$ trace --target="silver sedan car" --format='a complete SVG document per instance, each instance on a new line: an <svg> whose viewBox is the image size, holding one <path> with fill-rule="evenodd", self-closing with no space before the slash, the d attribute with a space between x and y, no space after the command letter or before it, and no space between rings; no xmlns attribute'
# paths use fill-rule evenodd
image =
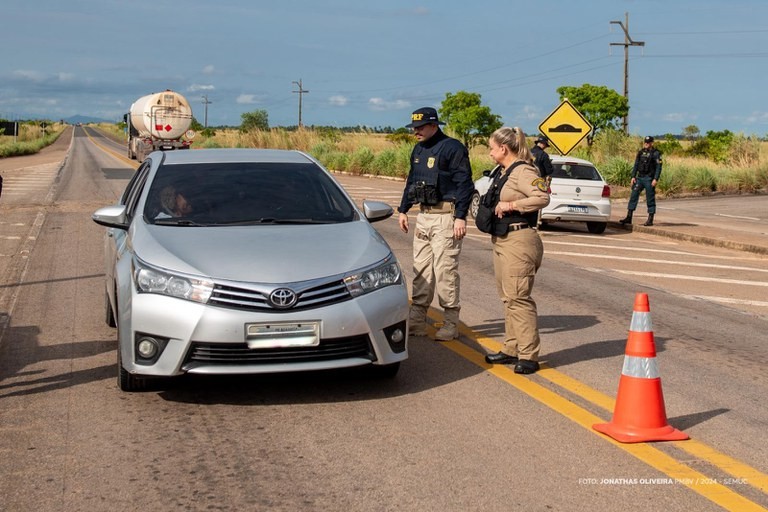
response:
<svg viewBox="0 0 768 512"><path fill-rule="evenodd" d="M106 229L106 322L118 328L118 385L124 391L143 389L149 378L194 374L248 374L328 369L370 365L371 371L393 377L407 356L408 295L400 267L391 249L370 223L391 217L393 209L385 203L365 201L361 210L318 162L302 152L273 150L213 149L152 152L137 170L117 205L100 208L91 218Z"/></svg>

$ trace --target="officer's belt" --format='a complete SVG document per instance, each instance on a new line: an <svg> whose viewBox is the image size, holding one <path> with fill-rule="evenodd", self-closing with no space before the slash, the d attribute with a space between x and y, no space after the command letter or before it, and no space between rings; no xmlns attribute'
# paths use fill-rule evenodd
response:
<svg viewBox="0 0 768 512"><path fill-rule="evenodd" d="M453 213L454 209L454 203L447 201L441 201L434 205L426 205L420 204L420 212L425 213L438 214Z"/></svg>

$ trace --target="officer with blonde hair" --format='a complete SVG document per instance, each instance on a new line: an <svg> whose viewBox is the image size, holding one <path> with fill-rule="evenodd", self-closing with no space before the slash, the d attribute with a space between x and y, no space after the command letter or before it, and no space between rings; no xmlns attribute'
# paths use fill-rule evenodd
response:
<svg viewBox="0 0 768 512"><path fill-rule="evenodd" d="M418 142L412 151L410 161L410 169L399 208L399 226L403 232L409 233L409 221L407 213L414 204L419 205L413 244L413 268L414 274L409 321L409 333L414 336L426 336L426 315L435 294L444 312L444 322L434 337L441 342L457 338L460 307L460 280L458 270L462 241L466 233L466 218L474 188L468 150L461 142L446 135L438 126L446 124L439 120L435 108L425 107L413 112L408 127L412 129Z"/></svg>
<svg viewBox="0 0 768 512"><path fill-rule="evenodd" d="M538 328L536 303L531 296L535 275L542 262L543 254L543 243L535 228L539 210L547 206L550 200L546 180L540 176L531 153L527 146L524 132L519 128L502 127L494 132L489 139L490 157L504 169L495 179L491 189L495 200L496 227L492 237L494 266L498 292L505 308L505 337L501 352L484 356L487 363L494 364L515 364L514 373L527 374L536 372L539 368L540 337Z"/></svg>

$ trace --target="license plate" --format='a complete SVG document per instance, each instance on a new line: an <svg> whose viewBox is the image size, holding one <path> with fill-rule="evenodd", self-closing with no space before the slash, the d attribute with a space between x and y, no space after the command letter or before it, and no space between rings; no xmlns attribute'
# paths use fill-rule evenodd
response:
<svg viewBox="0 0 768 512"><path fill-rule="evenodd" d="M308 322L292 323L278 322L246 324L246 343L250 349L318 346L320 341L320 324L317 320Z"/></svg>
<svg viewBox="0 0 768 512"><path fill-rule="evenodd" d="M588 213L588 207L584 206L579 206L569 205L567 208L569 213L580 213L584 214Z"/></svg>

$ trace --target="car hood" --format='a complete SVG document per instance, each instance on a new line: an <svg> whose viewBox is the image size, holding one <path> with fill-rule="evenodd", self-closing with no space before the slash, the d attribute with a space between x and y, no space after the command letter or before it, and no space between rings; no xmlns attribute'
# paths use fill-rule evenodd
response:
<svg viewBox="0 0 768 512"><path fill-rule="evenodd" d="M152 225L139 221L132 224L130 236L134 254L143 261L167 270L223 280L265 283L284 283L301 281L341 274L368 266L384 259L392 252L386 242L369 223L362 221L333 224L309 225L273 225L222 227L181 227Z"/></svg>

